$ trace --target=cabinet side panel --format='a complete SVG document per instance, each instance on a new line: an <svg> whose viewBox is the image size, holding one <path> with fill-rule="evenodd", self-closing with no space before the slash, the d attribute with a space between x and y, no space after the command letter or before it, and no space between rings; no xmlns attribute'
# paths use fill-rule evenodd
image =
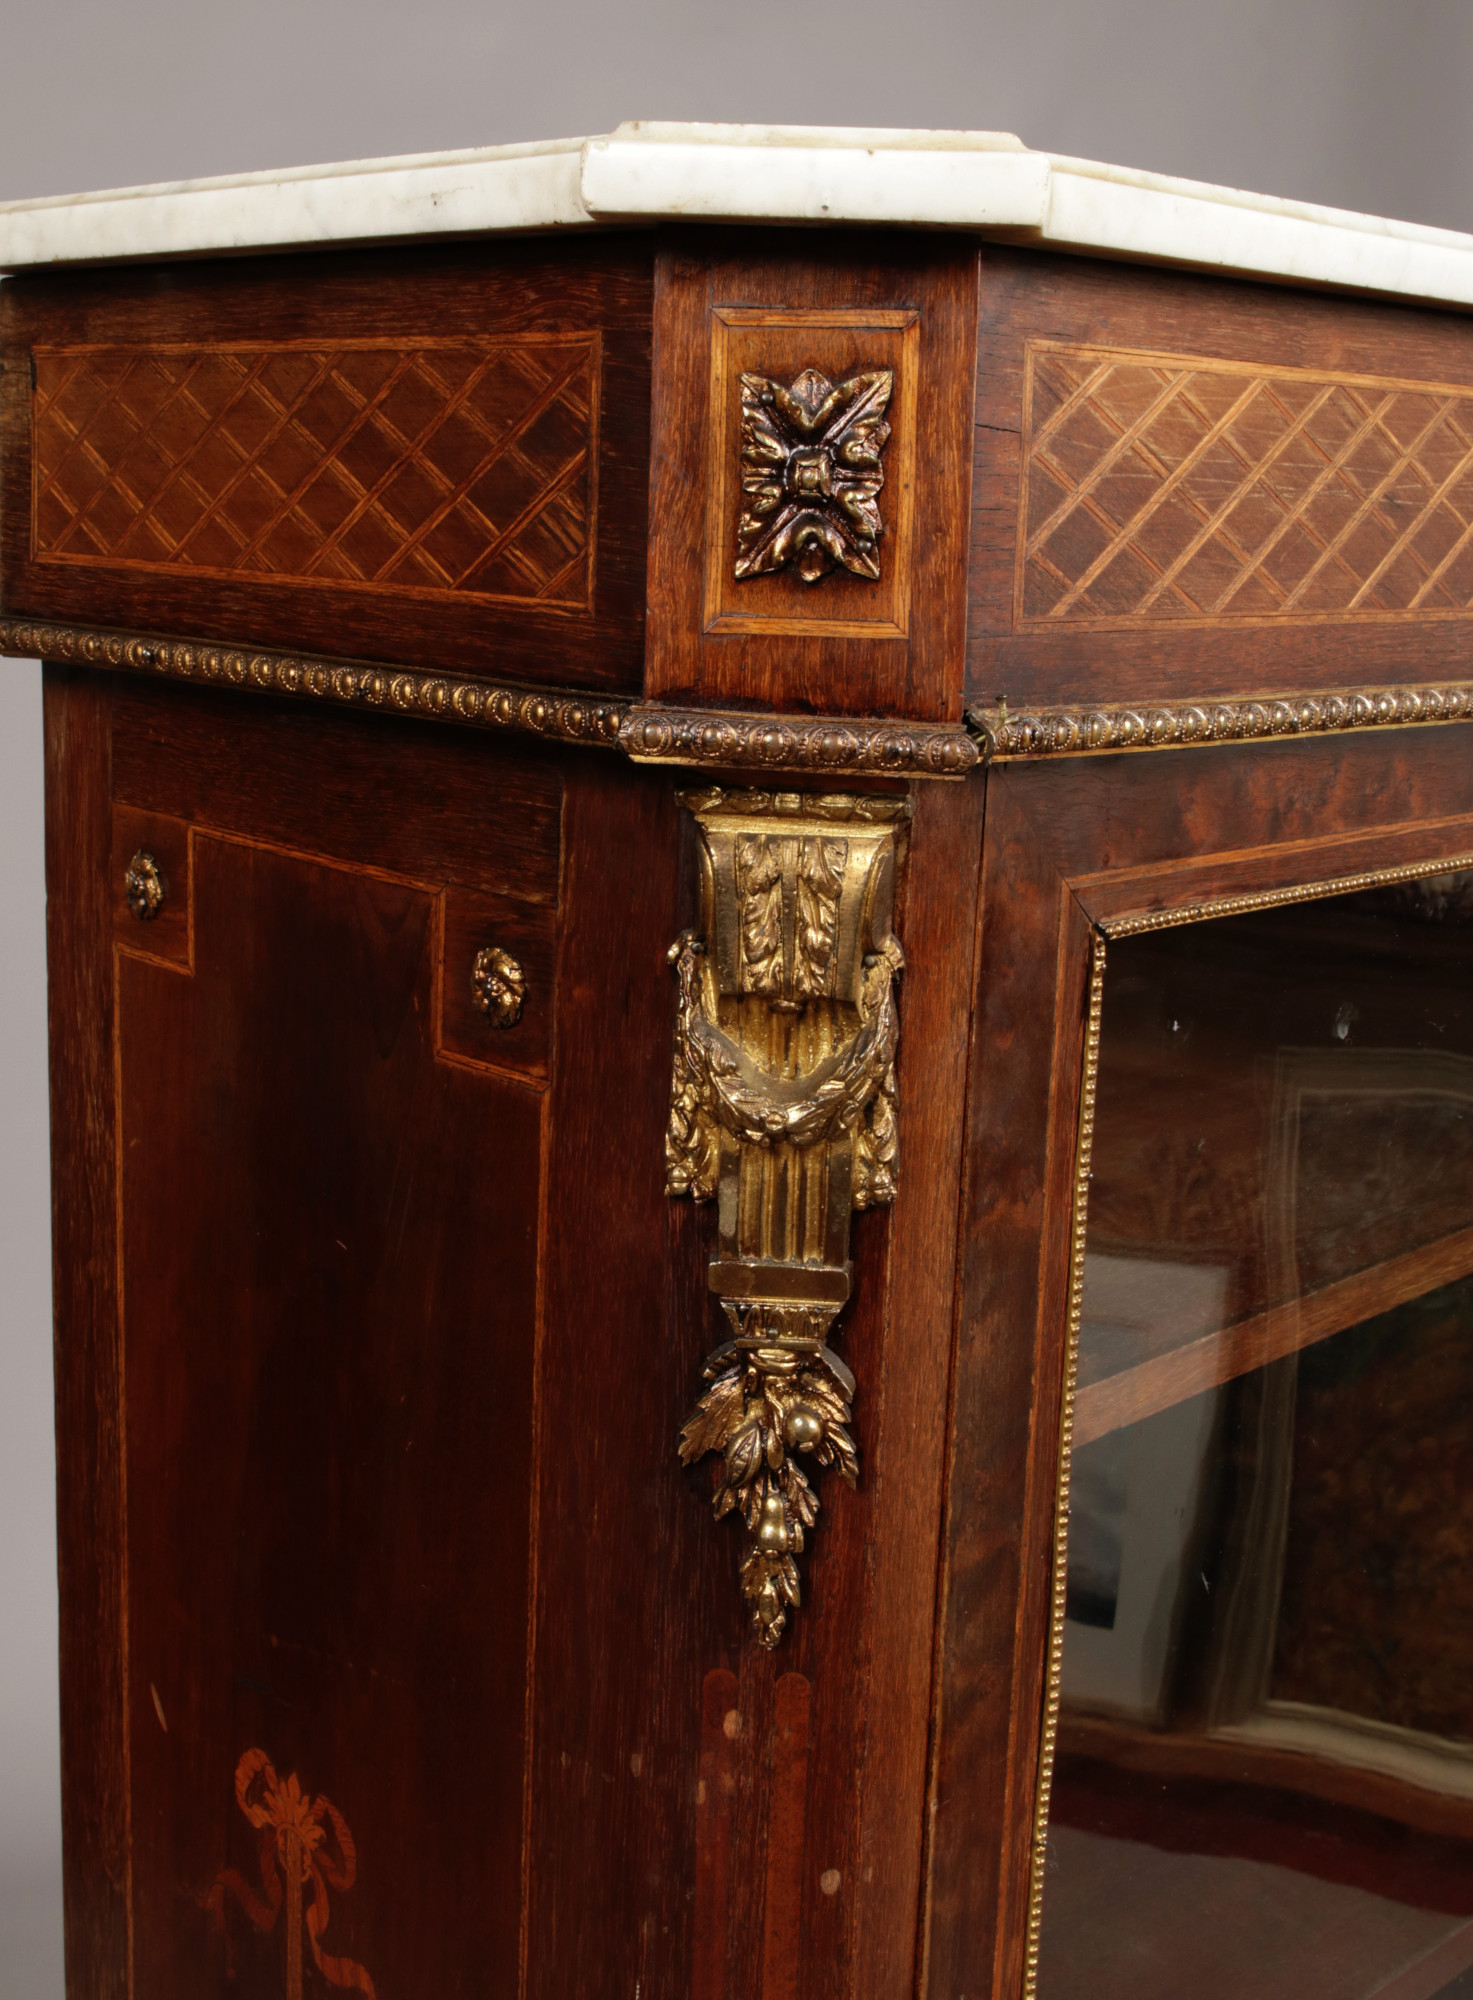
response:
<svg viewBox="0 0 1473 2000"><path fill-rule="evenodd" d="M873 1496L871 1567L873 1642L865 1689L859 1882L852 1885L855 2000L905 2000L914 1991L937 1591L951 1353L959 1272L958 1217L966 1133L967 1068L975 987L973 951L986 790L984 779L962 786L918 786L899 926L906 950L904 1043L900 1063L903 1156L891 1238L883 1347L872 1368L871 1456L865 1481Z"/></svg>
<svg viewBox="0 0 1473 2000"><path fill-rule="evenodd" d="M142 921L108 869L120 1129L126 1588L132 1991L277 2000L328 1985L401 1993L515 1992L520 1921L539 1210L554 910L536 900L479 893L453 926L445 915L456 881L494 875L481 800L542 802L503 870L557 896L560 779L550 766L522 775L503 747L432 733L408 757L394 732L363 724L351 743L304 716L277 716L271 758L240 758L235 703L172 704L124 689L114 695L119 767L148 807L117 803L115 856L143 841L160 867L163 909ZM469 1005L451 1049L444 1034L444 988L469 989L475 951L518 941L495 925L509 910L530 939L521 1019L503 1030ZM345 810L347 780L393 811ZM399 825L434 821L434 843L399 838Z"/></svg>
<svg viewBox="0 0 1473 2000"><path fill-rule="evenodd" d="M810 2000L905 2000L913 1985L952 1300L981 788L935 787L920 801L897 924L907 952L901 1082L901 1186L896 1208L856 1218L854 1287L835 1342L857 1375L858 1489L827 1482L819 1522L804 1547L803 1601L776 1651L757 1646L737 1579L743 1541L734 1520L713 1521L711 1466L679 1468L676 1431L703 1388L702 1361L729 1334L706 1284L717 1224L711 1208L665 1196L662 1172L675 998L665 956L670 939L694 919L699 855L670 779L584 758L569 776L557 1056L547 1187L527 1963L527 2000L587 1994L688 1994L699 2000L804 1994Z"/></svg>
<svg viewBox="0 0 1473 2000"><path fill-rule="evenodd" d="M923 1971L919 1990L930 1996L1014 1992L1012 1984L993 1985L999 1905L1009 1886L1007 1863L1030 1820L1032 1767L1021 1775L1009 1758L1013 1733L1030 1734L1019 1691L1019 1654L1035 1669L1041 1649L1022 1502L1029 1478L1030 1408L1040 1389L1033 1328L1048 1328L1047 1358L1058 1359L1068 1211L1069 1135L1083 1019L1075 991L1087 952L1088 925L1061 890L1054 856L1038 849L1017 810L1011 770L989 773L975 1036L970 1063L959 1319L953 1373Z"/></svg>
<svg viewBox="0 0 1473 2000"><path fill-rule="evenodd" d="M61 1678L62 1771L68 1986L71 1993L118 2000L128 1991L127 1820L121 1579L122 1511L116 1272L115 1162L110 913L108 901L110 689L93 678L49 668L45 678L48 933Z"/></svg>

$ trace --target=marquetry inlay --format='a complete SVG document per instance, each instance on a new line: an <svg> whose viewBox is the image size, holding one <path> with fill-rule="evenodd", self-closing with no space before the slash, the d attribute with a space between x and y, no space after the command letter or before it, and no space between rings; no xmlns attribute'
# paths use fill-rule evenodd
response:
<svg viewBox="0 0 1473 2000"><path fill-rule="evenodd" d="M1018 623L1031 626L1397 618L1466 615L1473 604L1473 390L1432 383L1261 366L1184 356L1037 342L1028 348L1015 614Z"/></svg>
<svg viewBox="0 0 1473 2000"><path fill-rule="evenodd" d="M34 351L32 553L37 561L421 595L452 594L583 609L590 604L598 370L597 337L558 335L492 341L47 348Z"/></svg>

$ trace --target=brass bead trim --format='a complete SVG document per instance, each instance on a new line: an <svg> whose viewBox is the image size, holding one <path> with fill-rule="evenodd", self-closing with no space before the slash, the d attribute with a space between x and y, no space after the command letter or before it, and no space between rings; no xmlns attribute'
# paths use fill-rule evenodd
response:
<svg viewBox="0 0 1473 2000"><path fill-rule="evenodd" d="M1418 688L1362 689L1094 708L1058 707L1010 712L1003 701L993 708L969 708L965 719L980 741L986 761L1153 750L1473 720L1473 685L1454 684Z"/></svg>
<svg viewBox="0 0 1473 2000"><path fill-rule="evenodd" d="M569 741L617 746L619 722L628 704L610 697L512 687L471 676L423 673L396 667L30 621L0 620L0 654L123 670L276 695L293 696L487 729L511 729Z"/></svg>
<svg viewBox="0 0 1473 2000"><path fill-rule="evenodd" d="M1473 854L1460 854L1433 861L1421 861L1389 869L1367 871L1264 892L1212 899L1171 909L1101 919L1097 928L1111 940L1174 927L1375 888L1380 888L1424 877L1473 869Z"/></svg>
<svg viewBox="0 0 1473 2000"><path fill-rule="evenodd" d="M623 698L507 685L474 676L424 673L405 668L28 620L0 619L0 654L98 667L402 714L466 727L513 730L569 742L622 749L633 761L844 776L885 775L961 778L983 760L978 744L962 726L635 705Z"/></svg>
<svg viewBox="0 0 1473 2000"><path fill-rule="evenodd" d="M940 778L961 778L983 761L980 747L964 728L953 725L687 709L641 704L626 712L619 729L620 744L634 761L722 767L759 767L840 775L887 774Z"/></svg>
<svg viewBox="0 0 1473 2000"><path fill-rule="evenodd" d="M1062 1675L1062 1642L1067 1592L1067 1528L1078 1354L1081 1327L1087 1211L1096 1102L1107 940L1097 932L1093 941L1071 1225L1066 1351L1055 1489L1055 1528L1043 1723L1031 1848L1031 1875L1025 1950L1024 2000L1033 2000L1036 1993L1049 1812L1057 1737Z"/></svg>
<svg viewBox="0 0 1473 2000"><path fill-rule="evenodd" d="M1317 900L1473 868L1473 854L1463 854L1309 882L1269 891L1212 899L1179 908L1100 920L1093 941L1072 1208L1065 1359L1055 1483L1055 1505L1049 1624L1042 1725L1031 1843L1031 1863L1022 2000L1036 2000L1050 1802L1059 1724L1068 1557L1068 1520L1089 1195L1102 1029L1103 988L1108 945L1115 940L1182 925Z"/></svg>

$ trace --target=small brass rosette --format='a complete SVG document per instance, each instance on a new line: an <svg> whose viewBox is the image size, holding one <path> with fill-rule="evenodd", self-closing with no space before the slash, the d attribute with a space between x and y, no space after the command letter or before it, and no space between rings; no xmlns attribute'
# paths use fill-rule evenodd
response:
<svg viewBox="0 0 1473 2000"><path fill-rule="evenodd" d="M476 1006L487 1015L493 1027L504 1030L515 1026L521 1016L526 994L526 981L523 969L514 957L498 947L485 947L477 953L472 969L472 993Z"/></svg>
<svg viewBox="0 0 1473 2000"><path fill-rule="evenodd" d="M165 888L161 871L153 855L140 849L133 856L125 873L123 886L125 900L132 915L140 921L151 921L159 914L165 899Z"/></svg>

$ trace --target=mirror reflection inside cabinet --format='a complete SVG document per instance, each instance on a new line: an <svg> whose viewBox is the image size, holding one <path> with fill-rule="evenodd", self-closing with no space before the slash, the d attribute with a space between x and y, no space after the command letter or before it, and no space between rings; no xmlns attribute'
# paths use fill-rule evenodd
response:
<svg viewBox="0 0 1473 2000"><path fill-rule="evenodd" d="M1041 1903L1038 2000L1473 2000L1473 874L1435 877L1116 939L1105 963L1074 1410L1059 1708Z"/></svg>

